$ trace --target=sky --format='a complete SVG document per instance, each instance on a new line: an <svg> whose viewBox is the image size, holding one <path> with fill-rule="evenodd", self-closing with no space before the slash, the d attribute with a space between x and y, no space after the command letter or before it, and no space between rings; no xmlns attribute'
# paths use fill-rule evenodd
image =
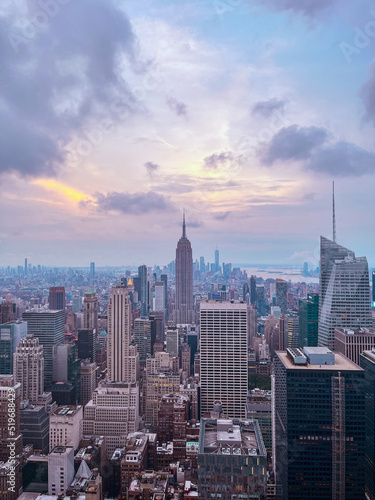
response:
<svg viewBox="0 0 375 500"><path fill-rule="evenodd" d="M185 208L188 237L192 243L194 260L202 256L212 263L217 245L221 262L301 265L305 261L319 265L319 235L332 236L332 181L335 180L337 242L368 258L370 266L375 266L374 195L375 154L374 141L375 113L375 6L370 0L132 0L2 0L0 7L0 266L23 264L25 256L30 263L52 266L118 265L165 264L173 260L177 241L181 234L182 213Z"/></svg>

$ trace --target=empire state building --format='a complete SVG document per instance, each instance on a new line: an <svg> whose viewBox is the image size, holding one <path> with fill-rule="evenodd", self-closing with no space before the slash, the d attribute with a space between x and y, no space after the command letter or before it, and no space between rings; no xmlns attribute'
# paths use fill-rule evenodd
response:
<svg viewBox="0 0 375 500"><path fill-rule="evenodd" d="M176 324L189 324L195 322L195 316L193 304L193 264L191 243L186 236L186 231L185 214L183 217L182 236L178 242L176 252L175 274L176 280L176 295L174 315L174 320Z"/></svg>

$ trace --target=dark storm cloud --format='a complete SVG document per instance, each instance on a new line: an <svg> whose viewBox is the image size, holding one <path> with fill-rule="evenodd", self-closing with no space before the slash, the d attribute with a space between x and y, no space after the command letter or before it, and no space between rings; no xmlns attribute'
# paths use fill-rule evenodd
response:
<svg viewBox="0 0 375 500"><path fill-rule="evenodd" d="M170 97L167 99L167 103L170 109L174 112L179 116L187 116L187 107L185 103L177 101L175 98Z"/></svg>
<svg viewBox="0 0 375 500"><path fill-rule="evenodd" d="M375 173L375 153L367 151L351 143L345 142L339 142L320 149L311 157L305 165L306 169L316 172L320 172L339 177L343 177L358 176Z"/></svg>
<svg viewBox="0 0 375 500"><path fill-rule="evenodd" d="M144 165L147 170L147 172L151 175L155 173L156 171L160 169L160 166L157 164L153 162L149 161L150 162L146 162Z"/></svg>
<svg viewBox="0 0 375 500"><path fill-rule="evenodd" d="M204 167L208 169L214 170L218 170L220 168L228 166L231 167L237 164L241 164L244 159L242 156L236 156L231 150L226 152L216 153L204 158L203 163Z"/></svg>
<svg viewBox="0 0 375 500"><path fill-rule="evenodd" d="M257 2L261 4L270 8L275 11L290 11L302 15L306 17L315 17L319 13L329 7L335 4L339 0L257 0Z"/></svg>
<svg viewBox="0 0 375 500"><path fill-rule="evenodd" d="M79 134L94 122L110 118L114 122L124 117L120 111L124 111L124 102L133 103L132 95L117 69L120 56L126 55L132 62L134 57L133 46L134 38L129 20L112 0L92 0L40 2L36 0L21 1L13 5L13 11L6 16L0 17L0 54L1 66L0 107L0 172L14 170L26 175L53 174L64 160L64 148L75 134Z"/></svg>
<svg viewBox="0 0 375 500"><path fill-rule="evenodd" d="M136 193L132 194L126 193L112 192L105 195L101 193L95 193L95 205L99 211L118 211L127 214L140 215L156 211L164 211L169 210L173 207L166 197L155 192L151 191L146 193ZM86 205L90 204L93 202L86 203L83 204Z"/></svg>
<svg viewBox="0 0 375 500"><path fill-rule="evenodd" d="M284 111L285 106L286 104L286 100L283 100L274 98L266 101L260 101L256 103L252 108L252 113L255 114L260 115L265 118L270 118L274 112L279 111Z"/></svg>
<svg viewBox="0 0 375 500"><path fill-rule="evenodd" d="M375 60L370 67L370 75L368 80L363 86L361 90L361 95L365 109L365 118L371 122L375 125Z"/></svg>
<svg viewBox="0 0 375 500"><path fill-rule="evenodd" d="M298 127L296 124L286 128L282 128L267 144L262 146L259 152L260 157L262 162L267 165L271 165L279 160L283 161L292 160L305 160L310 157L314 149L321 145L327 140L329 136L328 132L324 129L316 127Z"/></svg>

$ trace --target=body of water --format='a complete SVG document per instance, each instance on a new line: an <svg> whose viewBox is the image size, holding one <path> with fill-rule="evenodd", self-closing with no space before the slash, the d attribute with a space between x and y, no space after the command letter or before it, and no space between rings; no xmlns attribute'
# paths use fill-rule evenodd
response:
<svg viewBox="0 0 375 500"><path fill-rule="evenodd" d="M319 277L308 277L302 276L300 268L289 269L271 268L249 268L241 268L242 271L246 271L248 276L254 275L258 277L262 277L264 280L269 279L281 279L295 283L299 282L314 283L319 283Z"/></svg>

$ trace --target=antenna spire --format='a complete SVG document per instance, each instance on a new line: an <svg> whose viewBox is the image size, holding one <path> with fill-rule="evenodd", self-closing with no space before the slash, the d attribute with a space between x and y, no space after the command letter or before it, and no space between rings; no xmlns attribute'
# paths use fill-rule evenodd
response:
<svg viewBox="0 0 375 500"><path fill-rule="evenodd" d="M186 230L185 213L185 209L183 209L183 224L182 229L183 227L182 238L185 239L186 239Z"/></svg>
<svg viewBox="0 0 375 500"><path fill-rule="evenodd" d="M333 216L333 242L337 243L336 242L336 225L335 206L335 198L334 185L334 181L332 181L332 198L333 206L332 204L333 210L332 214Z"/></svg>

